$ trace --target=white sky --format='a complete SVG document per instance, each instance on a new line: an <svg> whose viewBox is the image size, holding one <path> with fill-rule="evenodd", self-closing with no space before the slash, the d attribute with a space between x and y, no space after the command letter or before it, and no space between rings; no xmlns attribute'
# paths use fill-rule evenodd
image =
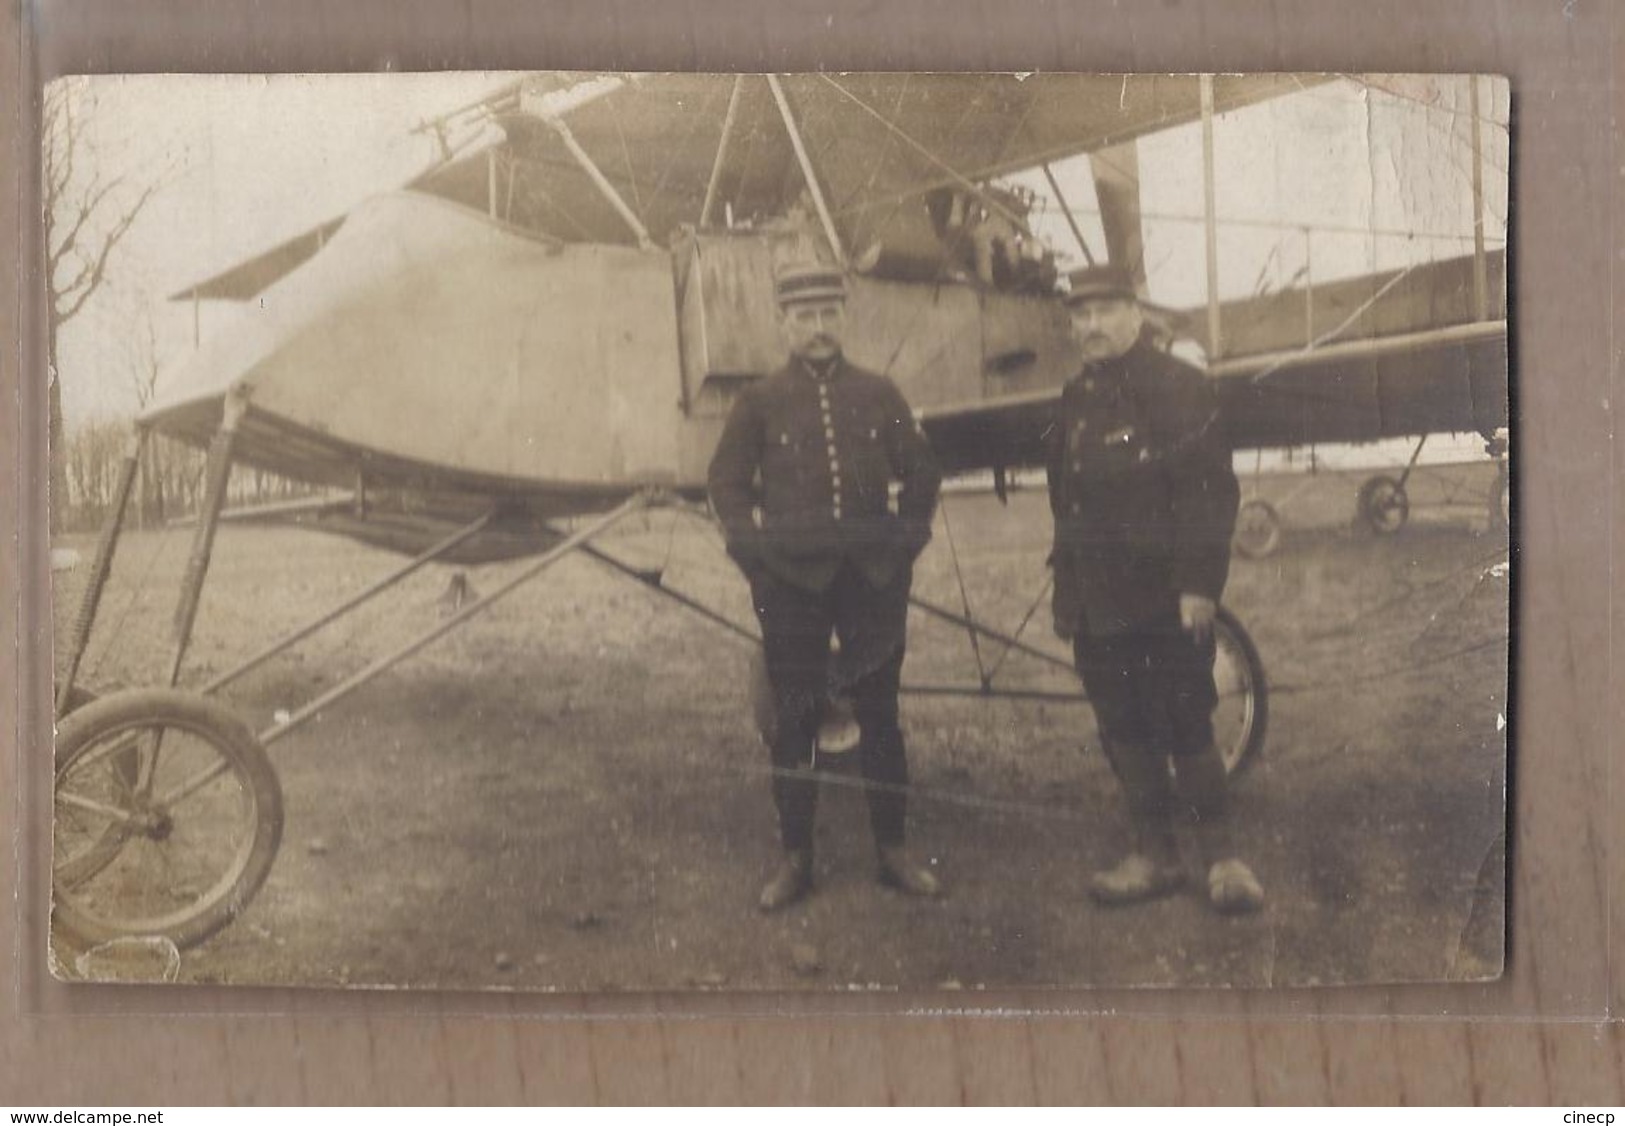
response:
<svg viewBox="0 0 1625 1126"><path fill-rule="evenodd" d="M411 127L464 105L512 79L500 74L382 75L333 76L138 76L71 80L100 168L135 185L160 177L163 184L109 265L108 283L62 335L64 406L68 424L133 414L132 345L152 318L161 363L182 358L192 343L192 306L164 298L413 177L434 161L436 142ZM1288 286L1312 253L1312 278L1323 281L1472 251L1471 148L1467 80L1456 78L1412 79L1396 94L1341 80L1220 117L1214 127L1221 298ZM1153 300L1176 307L1205 302L1201 126L1193 124L1142 139L1139 149L1149 285ZM1486 80L1480 83L1487 238L1492 249L1505 243L1508 87ZM1056 165L1055 172L1097 257L1104 249L1086 157ZM1038 229L1063 256L1076 256L1074 240L1040 176L1025 178L1046 201ZM229 321L233 308L205 304L205 336Z"/></svg>
<svg viewBox="0 0 1625 1126"><path fill-rule="evenodd" d="M101 166L137 185L159 177L163 183L110 262L107 286L64 331L62 371L66 423L134 413L130 341L153 318L161 360L176 358L192 346L192 305L164 298L344 212L374 193L396 187L431 166L439 149L431 135L412 133L414 125L465 105L505 82L505 76L488 74L407 75L382 74L333 76L118 76L85 80L78 101ZM202 307L215 326L232 318L234 306L206 303Z"/></svg>
<svg viewBox="0 0 1625 1126"><path fill-rule="evenodd" d="M1468 79L1448 76L1408 80L1374 80L1403 93L1391 93L1342 79L1215 118L1215 180L1220 298L1227 299L1288 287L1306 264L1315 283L1472 252L1472 142ZM1196 307L1207 300L1201 125L1193 123L1140 139L1138 146L1148 281L1153 301L1173 307ZM1505 82L1480 81L1486 240L1491 250L1504 245L1507 213L1508 108ZM1097 257L1104 245L1087 156L1055 166L1059 183ZM1041 174L1023 178L1049 205L1039 233L1080 265L1075 242Z"/></svg>

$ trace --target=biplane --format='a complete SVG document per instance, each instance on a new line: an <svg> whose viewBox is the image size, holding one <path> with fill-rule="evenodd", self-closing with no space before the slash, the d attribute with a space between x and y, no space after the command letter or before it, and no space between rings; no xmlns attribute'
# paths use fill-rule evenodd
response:
<svg viewBox="0 0 1625 1126"><path fill-rule="evenodd" d="M201 941L236 917L267 876L281 839L281 794L265 748L574 552L587 555L737 633L751 632L605 549L605 532L657 504L702 520L705 470L728 409L741 388L782 361L769 282L776 260L812 249L847 267L852 295L848 353L899 382L948 472L987 473L1002 494L1007 471L1040 464L1051 406L1078 363L1064 310L1054 296L1054 256L1034 239L1026 196L1001 178L1275 97L1319 80L1287 76L873 75L550 75L528 76L429 124L440 159L413 181L175 295L186 300L253 302L235 330L208 340L138 419L57 681L55 908L57 926L83 943L161 934L180 947ZM1425 293L1428 279L1377 279L1340 295L1313 294L1305 348L1256 328L1221 347L1217 326L1262 310L1208 308L1206 347L1235 445L1292 445L1506 425L1505 311L1486 276L1471 307L1411 309L1412 323L1378 323L1395 291ZM398 569L203 685L180 685L232 467L247 465L330 490L254 514L351 536L405 556ZM92 698L76 684L146 440L158 433L207 450L206 484L160 686ZM221 688L427 564L529 559L514 576L257 734L214 696ZM1268 692L1261 660L1241 623L1225 613L1218 627L1223 751L1235 771L1264 743ZM1139 197L1119 183L1100 186L1109 258L1134 263ZM982 638L1066 667L1052 652L952 608L916 598L916 607ZM1006 692L984 669L969 695Z"/></svg>

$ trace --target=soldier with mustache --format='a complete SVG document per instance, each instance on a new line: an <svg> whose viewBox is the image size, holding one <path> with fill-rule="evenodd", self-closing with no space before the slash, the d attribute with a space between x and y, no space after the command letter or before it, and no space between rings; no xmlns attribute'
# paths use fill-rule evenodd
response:
<svg viewBox="0 0 1625 1126"><path fill-rule="evenodd" d="M1154 346L1132 280L1119 267L1099 266L1073 272L1065 298L1083 368L1065 387L1050 436L1048 473L1054 522L1055 622L1057 634L1073 643L1075 663L1096 712L1101 738L1126 799L1134 831L1133 845L1118 865L1094 875L1090 892L1103 904L1135 903L1172 893L1186 880L1174 829L1184 824L1193 831L1206 872L1206 898L1221 912L1259 910L1265 894L1253 871L1234 854L1225 806L1226 772L1213 738L1214 617L1226 583L1239 491L1212 389L1205 375Z"/></svg>
<svg viewBox="0 0 1625 1126"><path fill-rule="evenodd" d="M777 911L803 898L811 888L817 782L812 772L819 723L827 700L832 634L838 638L852 706L861 733L858 748L881 882L910 895L940 895L938 877L904 850L908 770L897 704L913 563L929 539L941 481L939 468L902 395L890 379L851 365L842 352L847 287L840 269L805 261L779 269L774 284L789 358L784 367L746 387L732 408L709 469L709 494L725 533L728 550L750 583L778 722L770 744L782 856L758 897L763 911ZM893 510L889 490L895 481L901 485Z"/></svg>

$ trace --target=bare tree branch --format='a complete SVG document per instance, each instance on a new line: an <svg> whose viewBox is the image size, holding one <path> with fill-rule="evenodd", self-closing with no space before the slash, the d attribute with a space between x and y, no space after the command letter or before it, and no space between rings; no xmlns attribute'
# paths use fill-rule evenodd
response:
<svg viewBox="0 0 1625 1126"><path fill-rule="evenodd" d="M44 106L46 187L45 203L48 223L51 205L62 197L72 179L78 143L78 136L65 86L53 86L47 93Z"/></svg>
<svg viewBox="0 0 1625 1126"><path fill-rule="evenodd" d="M99 250L69 285L53 296L55 301L67 301L66 306L58 305L56 316L58 325L65 323L78 313L103 281L108 260L112 252L139 216L156 189L156 185L149 185L139 194L134 202L103 235ZM104 190L98 198L106 198Z"/></svg>
<svg viewBox="0 0 1625 1126"><path fill-rule="evenodd" d="M85 225L102 206L108 197L123 181L122 175L105 184L101 183L98 175L83 193L73 224L51 252L48 261L53 267L65 259L76 247L81 233Z"/></svg>
<svg viewBox="0 0 1625 1126"><path fill-rule="evenodd" d="M156 388L159 371L157 335L151 306L143 310L140 322L131 333L128 351L128 362L132 385L138 408L145 408L152 399Z"/></svg>
<svg viewBox="0 0 1625 1126"><path fill-rule="evenodd" d="M47 88L42 109L44 139L43 216L48 298L47 352L51 458L52 532L64 528L69 497L70 444L66 441L58 351L61 327L78 315L105 281L110 257L147 205L161 181L153 180L130 200L123 175L104 175L92 134L86 132L87 118L78 112L80 95L88 89L82 80L64 79ZM100 496L100 477L78 467L81 503Z"/></svg>
<svg viewBox="0 0 1625 1126"><path fill-rule="evenodd" d="M93 162L87 178L80 175L81 158L95 155L86 149L85 120L76 112L77 96L83 87L68 80L48 88L42 109L45 138L45 221L47 282L53 331L77 315L104 280L110 257L156 191L157 181L148 184L135 198L112 214L128 182L124 173L107 177Z"/></svg>

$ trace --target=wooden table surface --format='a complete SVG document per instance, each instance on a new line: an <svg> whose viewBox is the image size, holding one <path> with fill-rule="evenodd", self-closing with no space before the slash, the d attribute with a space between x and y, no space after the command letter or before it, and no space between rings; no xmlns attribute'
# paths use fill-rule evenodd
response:
<svg viewBox="0 0 1625 1126"><path fill-rule="evenodd" d="M0 353L0 448L23 454L0 497L0 571L3 637L20 607L21 653L0 652L0 731L19 730L18 755L0 754L1 833L20 857L0 866L0 1104L612 1101L1117 1102L1530 1102L1575 1105L1625 1102L1625 1035L1609 1016L1621 1012L1622 840L1616 761L1625 706L1612 699L1612 656L1624 617L1613 597L1612 554L1622 542L1612 484L1625 468L1611 434L1622 184L1619 5L1593 0L1255 4L1169 0L1161 4L968 2L811 5L594 0L546 5L545 20L518 2L213 4L205 20L186 2L39 2L29 29L13 3L0 16L0 107L22 106L43 71L512 68L709 69L948 69L1468 71L1510 74L1514 93L1515 354L1520 476L1513 910L1510 977L1494 986L1238 994L1097 993L977 995L998 1014L900 1014L941 997L803 998L588 1000L238 991L65 990L44 975L38 860L49 785L49 762L44 642L43 379L29 380L16 413L19 371L40 372L38 334ZM34 145L6 113L0 260L28 263L33 232L12 220L20 186L36 174ZM0 341L19 310L16 274L0 270ZM1072 1015L1009 1015L1034 1008Z"/></svg>

